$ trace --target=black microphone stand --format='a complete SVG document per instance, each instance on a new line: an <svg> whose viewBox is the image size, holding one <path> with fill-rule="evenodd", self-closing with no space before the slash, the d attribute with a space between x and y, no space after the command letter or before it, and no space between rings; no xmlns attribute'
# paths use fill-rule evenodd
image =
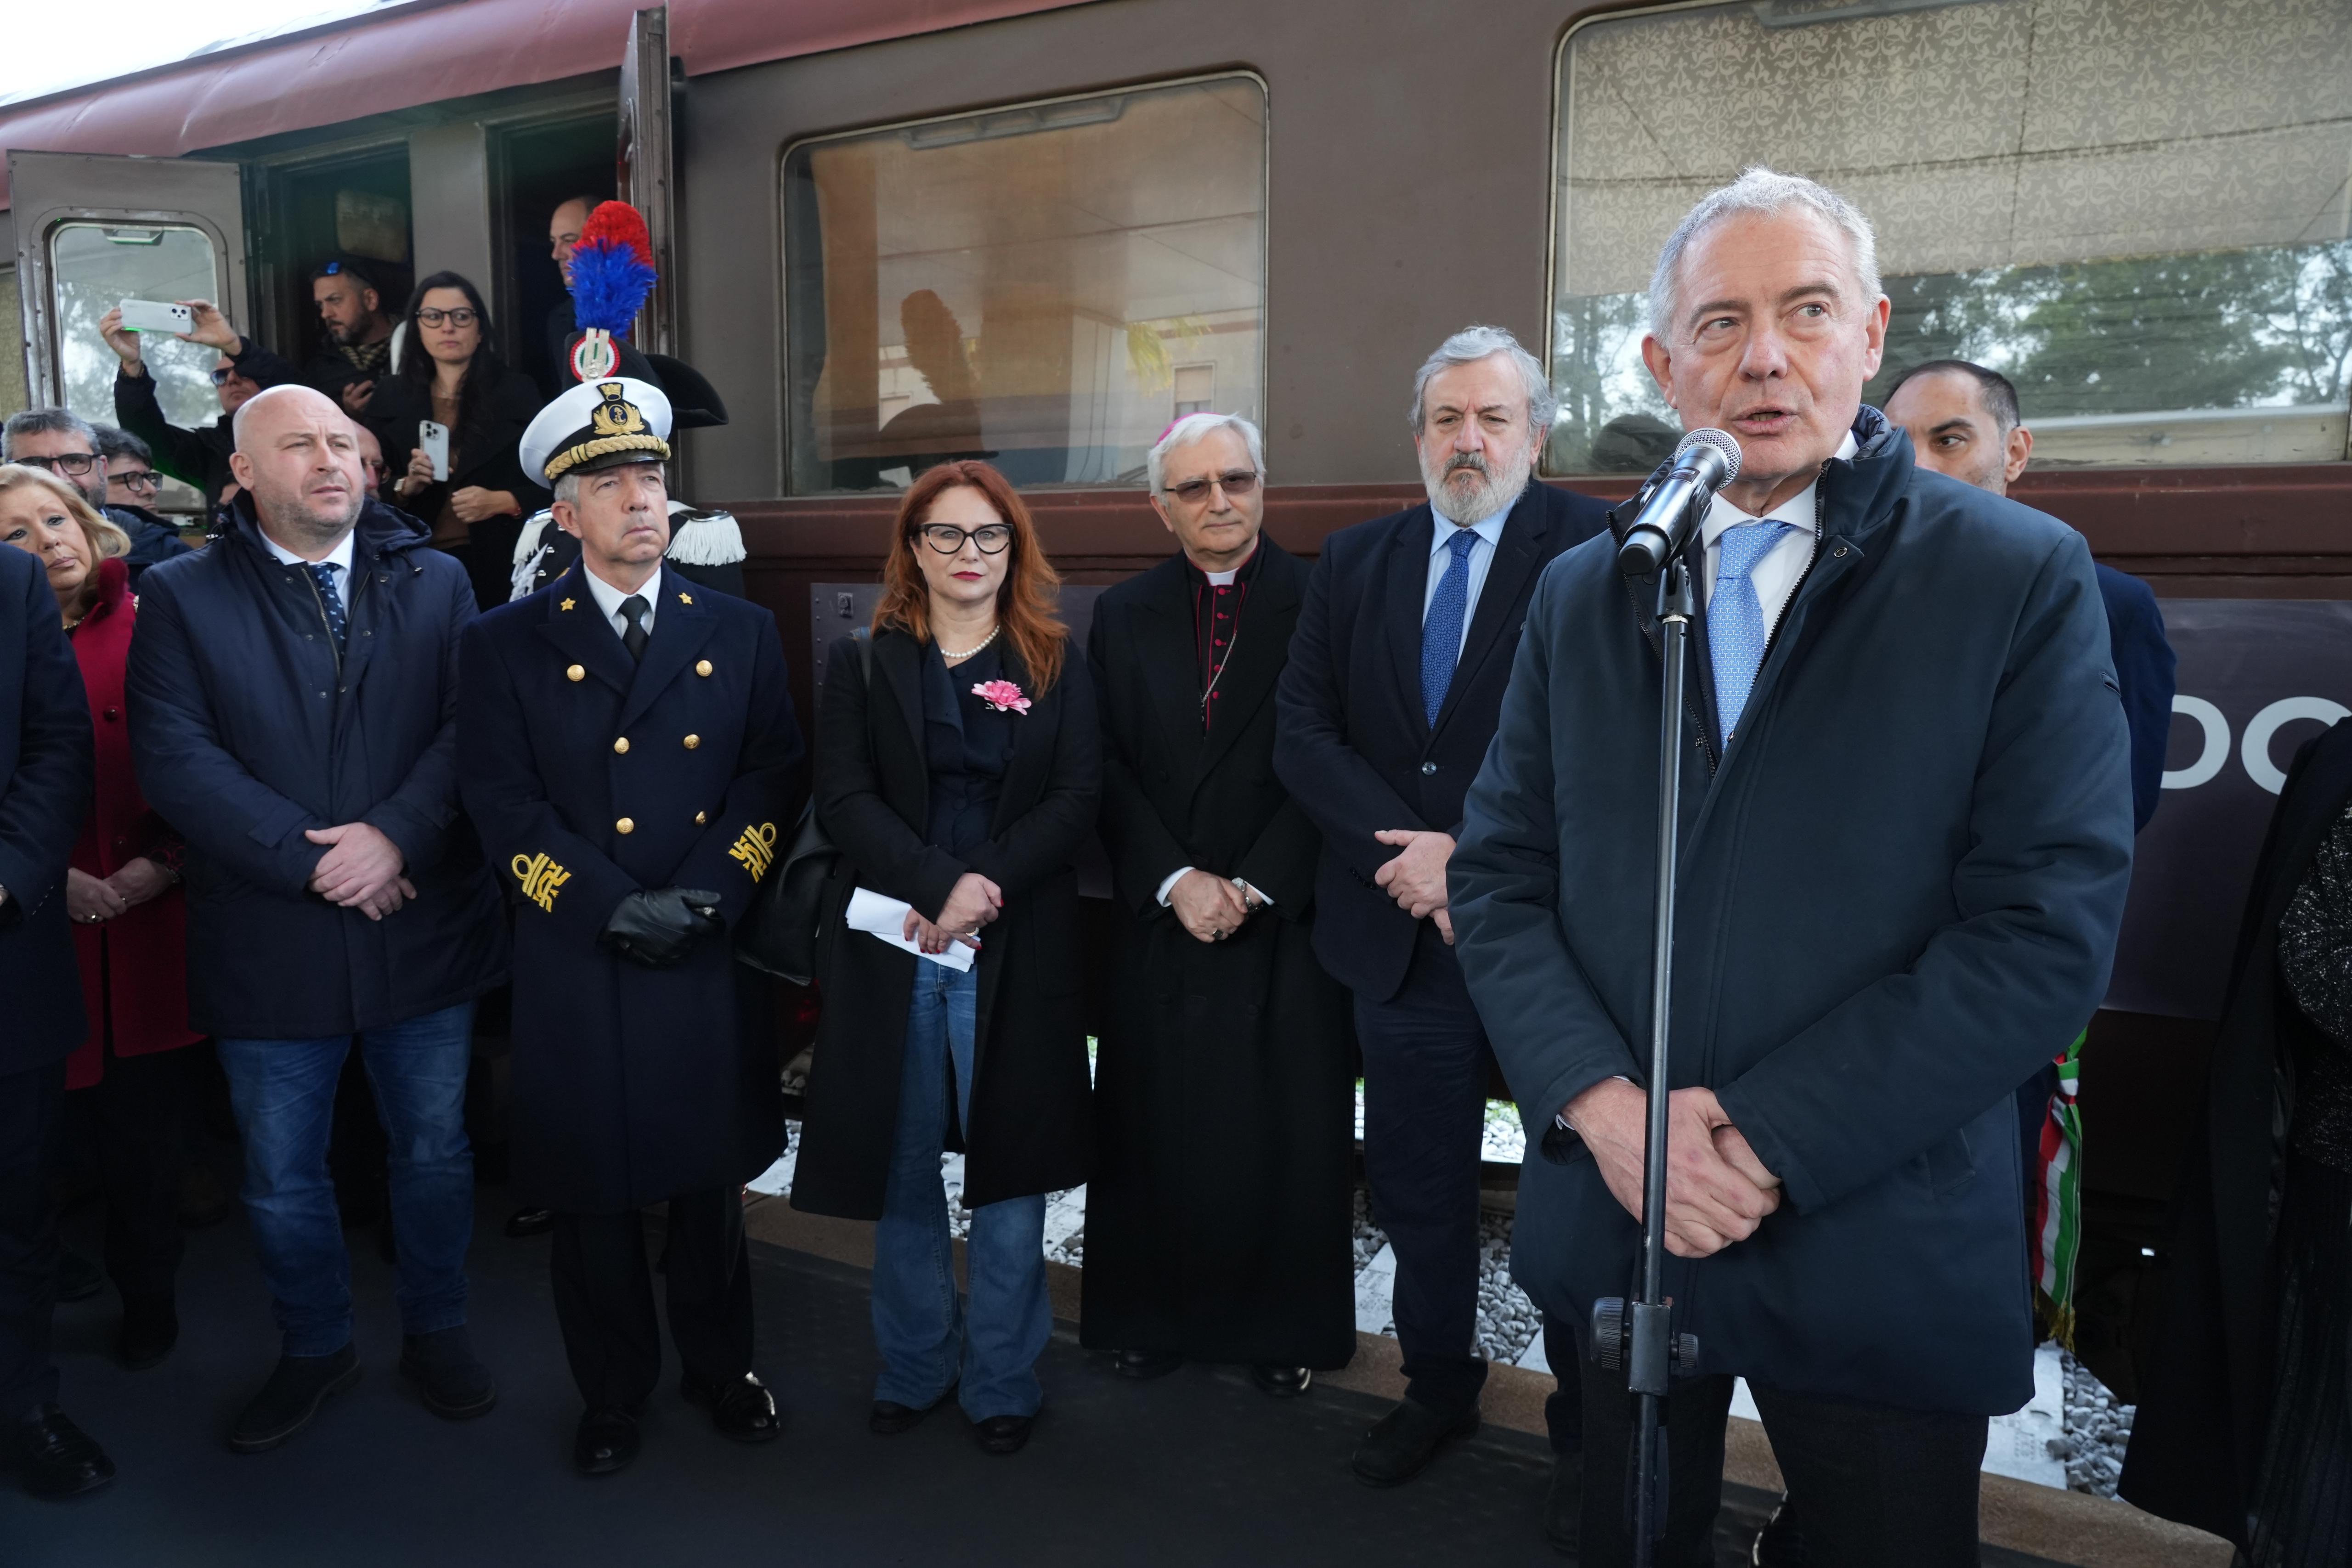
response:
<svg viewBox="0 0 2352 1568"><path fill-rule="evenodd" d="M1643 1180L1643 1237L1640 1296L1630 1307L1619 1297L1597 1301L1592 1317L1592 1351L1601 1367L1627 1371L1629 1389L1638 1399L1628 1524L1637 1568L1651 1568L1665 1522L1668 1450L1663 1416L1671 1375L1696 1371L1698 1348L1696 1336L1671 1333L1671 1303L1664 1290L1671 980L1684 735L1685 688L1691 621L1696 607L1689 567L1679 549L1659 570L1657 608L1663 663L1660 716L1658 806L1649 1068Z"/></svg>

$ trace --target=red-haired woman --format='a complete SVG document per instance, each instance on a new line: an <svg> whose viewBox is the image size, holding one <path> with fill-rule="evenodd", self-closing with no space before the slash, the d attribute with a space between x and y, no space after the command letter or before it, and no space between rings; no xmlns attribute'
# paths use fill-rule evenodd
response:
<svg viewBox="0 0 2352 1568"><path fill-rule="evenodd" d="M828 653L818 727L815 789L817 817L842 853L828 896L821 1025L792 1201L803 1210L877 1220L872 1313L882 1364L869 1425L885 1436L908 1429L953 1389L986 1451L1010 1455L1024 1444L1043 1396L1034 1368L1052 1326L1041 1250L1045 1194L1086 1180L1091 1154L1091 1092L1079 1000L1081 959L1075 855L1095 821L1100 789L1097 719L1083 659L1066 657L1066 632L1052 610L1056 581L1026 508L1004 477L986 464L959 460L929 469L903 497L868 651L844 638ZM960 1312L940 1158L947 1148L965 1151L970 1308ZM845 926L856 889L907 904L893 942Z"/></svg>
<svg viewBox="0 0 2352 1568"><path fill-rule="evenodd" d="M75 928L89 1037L67 1063L73 1112L93 1122L107 1207L104 1262L124 1301L117 1357L133 1370L161 1363L176 1343L175 1278L184 1248L177 1214L191 1092L184 1048L202 1038L188 1027L184 973L185 911L177 872L184 843L145 803L133 775L124 713L124 678L136 613L124 559L130 539L67 483L29 465L0 466L0 542L41 559L84 681L95 734L96 796L70 860L65 901Z"/></svg>

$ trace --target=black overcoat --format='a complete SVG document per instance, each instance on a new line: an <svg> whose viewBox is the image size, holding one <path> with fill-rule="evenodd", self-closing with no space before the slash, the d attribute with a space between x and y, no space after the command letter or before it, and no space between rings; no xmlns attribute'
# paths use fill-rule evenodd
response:
<svg viewBox="0 0 2352 1568"><path fill-rule="evenodd" d="M1089 643L1104 736L1104 828L1120 913L1118 981L1110 1027L1097 1043L1097 1168L1088 1187L1082 1334L1088 1346L1175 1351L1198 1359L1329 1368L1345 1364L1355 1349L1351 1251L1352 1082L1348 996L1313 955L1314 879L1320 835L1274 774L1275 686L1287 655L1307 573L1297 559L1263 537L1209 736L1202 735L1193 580L1181 555L1106 592L1096 606ZM1157 898L1160 883L1184 866L1245 880L1273 903L1223 943L1199 942Z"/></svg>
<svg viewBox="0 0 2352 1568"><path fill-rule="evenodd" d="M2329 1049L2286 991L2276 960L2279 923L2352 794L2352 722L2344 722L2300 747L2276 805L2251 887L2210 1071L2203 1120L2184 1167L2156 1279L2158 1289L2150 1350L2137 1363L2139 1403L2118 1491L2142 1509L2248 1546L2247 1525L2274 1393L2274 1230L2284 1168L2279 1134L2293 1124L2293 1065L2301 1036Z"/></svg>
<svg viewBox="0 0 2352 1568"><path fill-rule="evenodd" d="M1277 697L1281 716L1275 758L1279 775L1324 835L1318 885L1317 951L1330 972L1366 1001L1387 1001L1404 982L1419 925L1375 881L1378 869L1401 852L1373 837L1380 830L1432 829L1460 838L1464 797L1487 752L1537 579L1548 562L1605 528L1606 508L1591 497L1531 480L1507 517L1475 606L1453 680L1433 727L1424 715L1420 670L1423 623L1434 522L1427 503L1339 531L1327 538L1310 580Z"/></svg>
<svg viewBox="0 0 2352 1568"><path fill-rule="evenodd" d="M95 786L92 723L80 673L59 622L57 603L38 559L21 551L0 549L0 885L9 895L0 905L0 998L5 998L5 1023L0 1023L0 1078L61 1061L79 1045L88 1030L64 891L70 855L90 807Z"/></svg>
<svg viewBox="0 0 2352 1568"><path fill-rule="evenodd" d="M791 831L803 746L776 626L769 611L661 573L658 609L642 661L634 663L575 569L545 590L488 613L467 631L457 745L466 803L514 908L513 1137L516 1196L528 1206L612 1213L686 1193L750 1180L780 1155L783 1140L779 1059L764 978L733 961L728 941L706 941L675 967L656 970L606 952L598 938L621 899L636 890L682 885L718 893L719 916L732 927Z"/></svg>
<svg viewBox="0 0 2352 1568"><path fill-rule="evenodd" d="M1075 857L1095 823L1102 783L1094 698L1084 660L1072 650L1059 680L1041 697L1011 646L1003 649L1005 675L1032 696L1003 786L990 839L963 862L926 842L929 785L920 691L921 644L900 631L882 630L871 644L872 688L854 638L840 639L829 652L820 706L814 795L818 819L842 854L826 888L824 932L819 956L823 1005L792 1202L803 1210L872 1220L882 1213L896 1121L908 1010L919 956L842 925L850 894L860 885L936 917L961 874L975 871L997 883L1005 900L999 917L981 931L976 1048L962 1200L970 1207L1076 1186L1087 1179L1092 1155L1091 1091L1081 1005L1083 953Z"/></svg>

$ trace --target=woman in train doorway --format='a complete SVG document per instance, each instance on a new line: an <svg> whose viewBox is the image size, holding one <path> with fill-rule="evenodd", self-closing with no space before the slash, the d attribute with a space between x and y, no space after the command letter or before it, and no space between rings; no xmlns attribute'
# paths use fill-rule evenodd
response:
<svg viewBox="0 0 2352 1568"><path fill-rule="evenodd" d="M124 679L137 612L127 572L128 536L93 508L71 485L28 465L0 465L0 542L42 560L83 680L95 734L95 797L72 854L65 889L89 1033L67 1064L68 1124L78 1145L92 1150L106 1206L104 1267L122 1297L123 1314L114 1350L121 1364L134 1371L160 1364L176 1343L175 1277L184 1251L178 1211L194 1096L188 1048L203 1038L188 1025L185 973L185 911L179 870L185 844L144 801L133 773L124 714Z"/></svg>
<svg viewBox="0 0 2352 1568"><path fill-rule="evenodd" d="M530 377L505 365L496 348L491 319L478 287L457 273L443 271L421 278L409 298L396 370L377 386L365 418L397 476L384 498L426 523L435 545L465 564L481 608L507 601L512 550L523 519L549 503L548 492L524 471L519 457L520 438L544 401ZM447 431L446 478L439 478L421 432L426 421Z"/></svg>
<svg viewBox="0 0 2352 1568"><path fill-rule="evenodd" d="M903 497L869 647L845 637L829 651L820 706L814 793L817 819L842 852L827 894L820 1027L792 1202L805 1211L877 1220L872 1314L882 1361L869 1425L879 1435L906 1432L954 1391L983 1449L1004 1456L1024 1447L1043 1398L1034 1367L1052 1326L1042 1252L1045 1194L1085 1182L1091 1156L1091 1090L1080 1004L1081 945L1075 855L1095 821L1100 790L1097 720L1083 657L1071 657L1053 605L1056 580L1025 506L1000 472L979 461L954 461L928 470ZM940 1155L964 1152L970 1302L959 1307ZM887 899L898 912L877 923L869 910Z"/></svg>
<svg viewBox="0 0 2352 1568"><path fill-rule="evenodd" d="M2254 874L2214 1050L2200 1128L2187 1162L2158 1280L2163 1286L2152 1343L2137 1354L2138 1406L2118 1492L2135 1505L2231 1540L2248 1568L2320 1568L2352 1562L2352 720L2304 745L2288 771Z"/></svg>

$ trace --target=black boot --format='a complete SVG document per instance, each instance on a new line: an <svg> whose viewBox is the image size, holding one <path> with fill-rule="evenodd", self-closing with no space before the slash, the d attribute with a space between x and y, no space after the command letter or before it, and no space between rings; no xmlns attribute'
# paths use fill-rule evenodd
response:
<svg viewBox="0 0 2352 1568"><path fill-rule="evenodd" d="M125 1296L123 1316L117 1345L118 1361L128 1370L145 1370L164 1361L175 1345L179 1331L173 1295L165 1293Z"/></svg>
<svg viewBox="0 0 2352 1568"><path fill-rule="evenodd" d="M405 1336L398 1371L416 1385L426 1408L447 1420L463 1420L485 1415L498 1404L498 1386L490 1373L473 1354L467 1328L461 1325L429 1333Z"/></svg>
<svg viewBox="0 0 2352 1568"><path fill-rule="evenodd" d="M19 1449L27 1490L43 1499L60 1499L96 1490L114 1479L116 1468L96 1442L81 1431L57 1406L44 1406L37 1414L20 1424Z"/></svg>
<svg viewBox="0 0 2352 1568"><path fill-rule="evenodd" d="M1456 1416L1447 1417L1407 1397L1369 1430L1355 1453L1352 1466L1360 1480L1375 1487L1397 1486L1412 1479L1429 1464L1445 1442L1475 1434L1480 1423L1480 1412L1475 1404Z"/></svg>
<svg viewBox="0 0 2352 1568"><path fill-rule="evenodd" d="M233 1451L254 1454L273 1448L290 1439L311 1420L327 1396L346 1391L357 1384L362 1372L354 1346L350 1344L323 1357L283 1355L268 1380L236 1419L227 1440Z"/></svg>
<svg viewBox="0 0 2352 1568"><path fill-rule="evenodd" d="M1759 1568L1805 1568L1811 1558L1792 1502L1784 1496L1751 1547L1750 1562Z"/></svg>

